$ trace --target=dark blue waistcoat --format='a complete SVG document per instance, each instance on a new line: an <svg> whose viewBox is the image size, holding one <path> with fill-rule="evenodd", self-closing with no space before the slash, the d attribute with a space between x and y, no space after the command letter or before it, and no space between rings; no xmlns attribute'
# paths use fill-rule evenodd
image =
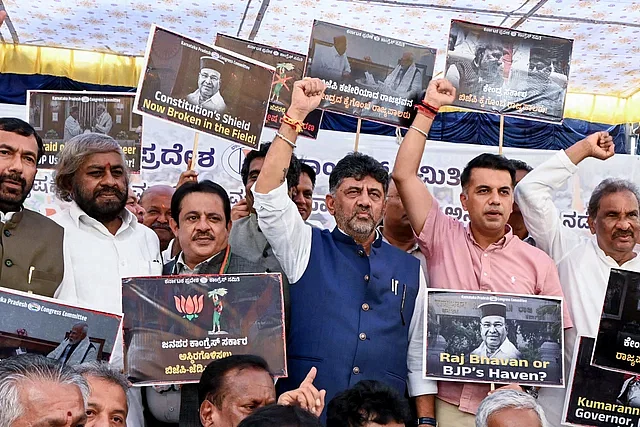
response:
<svg viewBox="0 0 640 427"><path fill-rule="evenodd" d="M297 283L290 285L291 313L287 350L288 378L279 380L277 386L279 393L297 388L312 366L317 367L318 371L314 384L319 389L327 389L326 404L337 393L346 389L365 379L383 381L404 396L407 371L408 332L419 287L420 263L416 258L382 241L380 235L372 245L369 257L364 251L362 246L336 228L332 232L313 228L310 261L304 274Z"/></svg>

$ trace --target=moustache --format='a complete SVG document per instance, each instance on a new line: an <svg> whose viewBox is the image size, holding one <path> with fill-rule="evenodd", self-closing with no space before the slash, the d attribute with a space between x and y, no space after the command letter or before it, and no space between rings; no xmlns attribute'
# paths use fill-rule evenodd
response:
<svg viewBox="0 0 640 427"><path fill-rule="evenodd" d="M613 239L620 237L624 237L629 236L633 237L634 235L634 233L630 230L617 230L619 231L615 231L612 236Z"/></svg>
<svg viewBox="0 0 640 427"><path fill-rule="evenodd" d="M193 241L197 240L201 238L207 238L211 240L215 240L215 236L212 233L208 232L197 232L193 235L192 240Z"/></svg>
<svg viewBox="0 0 640 427"><path fill-rule="evenodd" d="M171 231L171 229L168 223L163 223L156 221L151 224L151 228L154 229L160 229L164 230Z"/></svg>
<svg viewBox="0 0 640 427"><path fill-rule="evenodd" d="M373 217L371 209L367 208L365 209L357 209L352 216L351 219L355 219L359 214L366 213L370 219L373 219Z"/></svg>
<svg viewBox="0 0 640 427"><path fill-rule="evenodd" d="M118 197L118 199L122 199L125 195L125 193L118 188L116 187L104 187L94 192L94 197L96 198L102 195L114 195Z"/></svg>
<svg viewBox="0 0 640 427"><path fill-rule="evenodd" d="M26 180L23 177L20 173L15 172L13 173L8 173L0 175L0 183L7 181L14 181L20 183L21 186L23 190L26 188L27 184Z"/></svg>

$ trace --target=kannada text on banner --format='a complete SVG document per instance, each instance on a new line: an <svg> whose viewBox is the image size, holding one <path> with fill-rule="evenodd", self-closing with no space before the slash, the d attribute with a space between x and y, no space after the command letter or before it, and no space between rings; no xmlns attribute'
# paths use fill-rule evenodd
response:
<svg viewBox="0 0 640 427"><path fill-rule="evenodd" d="M590 364L594 346L594 338L584 337L578 337L576 344L574 368L568 389L563 419L566 424L605 427L632 426L640 426L640 379L634 375L627 375L596 367Z"/></svg>
<svg viewBox="0 0 640 427"><path fill-rule="evenodd" d="M640 374L640 319L637 314L640 307L640 273L623 270L612 269L610 275L604 300L600 323L594 350L592 363L602 368L631 373L635 375Z"/></svg>
<svg viewBox="0 0 640 427"><path fill-rule="evenodd" d="M258 146L268 106L274 72L271 67L227 50L206 45L153 25L145 58L145 65L136 96L135 107L137 112L159 118L201 132L213 135L254 148Z"/></svg>
<svg viewBox="0 0 640 427"><path fill-rule="evenodd" d="M558 298L527 295L499 295L477 292L434 290L429 289L425 318L425 378L454 381L514 383L555 387L563 387L563 355L562 303Z"/></svg>
<svg viewBox="0 0 640 427"><path fill-rule="evenodd" d="M321 78L327 85L324 98L319 107L323 109L365 119L407 128L415 114L413 107L420 100L433 74L436 53L434 49L363 31L319 21L314 21L305 76Z"/></svg>
<svg viewBox="0 0 640 427"><path fill-rule="evenodd" d="M562 121L567 88L573 41L566 39L524 32L507 28L502 28L452 20L450 29L445 77L454 84L457 90L454 106L495 113L554 122Z"/></svg>
<svg viewBox="0 0 640 427"><path fill-rule="evenodd" d="M276 73L272 84L268 110L265 122L265 126L276 129L280 128L284 116L290 104L292 91L294 82L302 79L306 60L305 56L297 53L225 35L217 34L215 45L275 67ZM316 109L307 116L304 121L301 136L316 139L322 118L322 110Z"/></svg>
<svg viewBox="0 0 640 427"><path fill-rule="evenodd" d="M57 162L57 155L62 149L67 141L75 136L90 132L100 133L113 137L121 146L125 156L128 169L133 172L139 172L141 165L141 152L142 116L133 113L134 94L102 92L52 91L27 91L28 120L43 138L45 155L39 160L38 169L55 169Z"/></svg>
<svg viewBox="0 0 640 427"><path fill-rule="evenodd" d="M277 377L286 376L282 287L280 274L231 274L225 275L173 276L123 279L123 302L126 357L125 369L132 382L141 385L198 382L203 371L211 361L237 354L253 354L262 356L268 363L273 375Z"/></svg>
<svg viewBox="0 0 640 427"><path fill-rule="evenodd" d="M40 355L72 365L99 360L108 362L113 351L122 316L82 308L51 299L4 288L0 288L0 348L0 360L13 356L27 353ZM75 345L73 352L67 350Z"/></svg>

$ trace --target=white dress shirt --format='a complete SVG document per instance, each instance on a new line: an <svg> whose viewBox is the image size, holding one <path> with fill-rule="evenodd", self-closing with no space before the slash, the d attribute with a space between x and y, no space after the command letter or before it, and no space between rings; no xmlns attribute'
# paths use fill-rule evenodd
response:
<svg viewBox="0 0 640 427"><path fill-rule="evenodd" d="M62 282L55 294L56 298L91 308L116 313L122 313L122 278L138 276L154 276L161 275L163 265L160 253L158 236L152 230L138 223L136 217L125 209L121 212L122 224L114 236L103 224L88 215L73 201L68 209L58 213L51 218L65 229L64 250L65 274ZM132 388L128 394L130 410L127 419L127 425L131 427L144 427L140 389ZM110 363L117 368L123 368L123 352L122 331L120 330L116 339Z"/></svg>
<svg viewBox="0 0 640 427"><path fill-rule="evenodd" d="M565 298L572 316L574 328L565 331L565 379L570 372L576 338L582 336L596 337L598 329L611 267L640 272L640 256L620 265L599 247L595 236L587 237L577 231L563 226L559 213L552 200L552 191L557 190L572 176L577 172L578 167L572 163L564 151L560 152L525 176L516 186L515 199L521 211L528 231L535 241L537 247L547 253L556 263ZM565 390L561 389L543 388L538 397L551 425L560 425L565 395Z"/></svg>
<svg viewBox="0 0 640 427"><path fill-rule="evenodd" d="M312 69L314 70L314 74L337 81L341 81L344 73L352 73L346 52L341 55L333 48L326 48L324 49L319 49L314 56L314 61L312 64Z"/></svg>
<svg viewBox="0 0 640 427"><path fill-rule="evenodd" d="M294 202L288 196L286 183L285 182L267 194L260 194L255 189L255 183L252 189L254 197L254 207L258 215L259 226L272 247L273 251L290 283L295 283L302 277L308 265L311 253L312 235L312 227L303 221ZM408 374L407 384L410 396L414 396L437 393L437 381L422 379L424 333L424 304L426 296L426 286L425 274L420 267L419 289L409 329L409 338L407 358Z"/></svg>

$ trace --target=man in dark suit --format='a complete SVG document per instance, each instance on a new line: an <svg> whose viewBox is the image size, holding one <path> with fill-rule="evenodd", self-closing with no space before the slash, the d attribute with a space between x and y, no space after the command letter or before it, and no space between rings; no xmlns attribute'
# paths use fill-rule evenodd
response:
<svg viewBox="0 0 640 427"><path fill-rule="evenodd" d="M5 287L52 297L63 278L64 269L63 252L64 231L62 227L39 213L24 208L23 203L31 191L36 174L38 161L44 154L43 141L31 125L17 118L0 118L0 254L1 258L0 271L0 283Z"/></svg>
<svg viewBox="0 0 640 427"><path fill-rule="evenodd" d="M198 182L188 182L180 186L175 192L171 200L171 214L170 225L182 250L175 258L165 265L163 271L164 275L259 273L265 273L265 268L234 253L228 242L229 233L231 229L231 206L228 194L223 187L209 180ZM145 400L148 411L147 418L154 425L170 425L199 426L198 401L197 385L184 385L179 392L176 385L159 388L145 388ZM180 411L171 410L167 412L166 408L175 408L179 403ZM150 415L155 419L151 420Z"/></svg>

